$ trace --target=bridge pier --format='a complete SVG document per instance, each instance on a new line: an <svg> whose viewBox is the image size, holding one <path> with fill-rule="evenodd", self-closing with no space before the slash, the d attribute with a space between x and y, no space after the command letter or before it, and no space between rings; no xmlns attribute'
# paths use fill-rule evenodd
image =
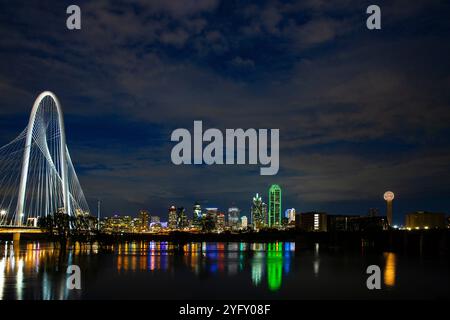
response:
<svg viewBox="0 0 450 320"><path fill-rule="evenodd" d="M20 232L17 232L13 233L13 242L19 242L20 240Z"/></svg>

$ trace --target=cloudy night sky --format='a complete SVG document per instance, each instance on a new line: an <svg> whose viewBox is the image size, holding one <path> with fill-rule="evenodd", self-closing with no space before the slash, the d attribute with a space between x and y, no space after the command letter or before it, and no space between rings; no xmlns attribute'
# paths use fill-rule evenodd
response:
<svg viewBox="0 0 450 320"><path fill-rule="evenodd" d="M97 199L102 199L102 214L136 214L140 208L166 219L168 205L186 206L190 217L194 201L223 210L235 204L248 216L253 195L258 191L266 201L269 184L276 183L283 188L283 210L294 206L300 212L316 210L339 214L366 214L371 206L386 211L382 195L387 189L395 192L394 221L403 224L403 213L416 210L450 212L450 3L446 1L336 1L314 0L277 2L273 1L164 0L144 1L18 1L0 0L0 146L8 143L25 128L34 100L42 90L51 90L59 97L64 110L68 146L83 189L94 213ZM280 170L276 176L259 176L259 166L215 166L173 165L169 156L174 143L169 140L172 131L181 127L193 131L193 120L202 120L204 128L280 128ZM71 4L80 5L82 12L82 30L70 32L66 27L66 7ZM377 3L382 9L382 30L369 31L366 27L366 7Z"/></svg>

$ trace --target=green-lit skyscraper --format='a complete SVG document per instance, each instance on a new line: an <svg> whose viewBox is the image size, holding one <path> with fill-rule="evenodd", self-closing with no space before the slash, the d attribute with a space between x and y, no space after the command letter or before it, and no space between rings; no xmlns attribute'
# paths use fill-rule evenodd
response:
<svg viewBox="0 0 450 320"><path fill-rule="evenodd" d="M276 184L270 186L269 193L269 210L268 221L269 227L272 227L281 226L282 218L282 208L281 197L282 195L280 186Z"/></svg>

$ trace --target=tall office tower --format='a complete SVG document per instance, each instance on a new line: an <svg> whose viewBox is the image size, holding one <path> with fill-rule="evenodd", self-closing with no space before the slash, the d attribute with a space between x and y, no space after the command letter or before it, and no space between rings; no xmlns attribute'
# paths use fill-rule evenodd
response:
<svg viewBox="0 0 450 320"><path fill-rule="evenodd" d="M210 232L216 229L217 220L218 208L206 208L206 213L203 219L203 224L202 226L204 231L206 231Z"/></svg>
<svg viewBox="0 0 450 320"><path fill-rule="evenodd" d="M217 216L216 230L219 232L223 232L225 228L225 214L223 213L218 213Z"/></svg>
<svg viewBox="0 0 450 320"><path fill-rule="evenodd" d="M172 230L178 229L177 228L177 211L175 206L171 206L169 209L168 216L168 228Z"/></svg>
<svg viewBox="0 0 450 320"><path fill-rule="evenodd" d="M149 221L150 219L150 215L148 211L146 210L141 210L139 214L139 228L138 228L140 232L147 232L149 229L149 225L150 225Z"/></svg>
<svg viewBox="0 0 450 320"><path fill-rule="evenodd" d="M202 220L203 216L202 213L202 209L199 203L197 202L196 202L193 207L193 225L194 227L199 229L202 225Z"/></svg>
<svg viewBox="0 0 450 320"><path fill-rule="evenodd" d="M393 220L393 212L392 203L394 199L394 193L390 191L388 191L384 193L384 200L386 201L387 205L387 214L388 225L391 226L392 226Z"/></svg>
<svg viewBox="0 0 450 320"><path fill-rule="evenodd" d="M262 205L262 215L264 218L263 217L264 226L266 227L268 224L268 208L267 204L263 202Z"/></svg>
<svg viewBox="0 0 450 320"><path fill-rule="evenodd" d="M253 227L253 229L258 230L263 229L266 225L266 217L267 207L262 201L261 195L260 197L258 193L253 197L253 201L251 211L251 215Z"/></svg>
<svg viewBox="0 0 450 320"><path fill-rule="evenodd" d="M233 230L237 230L239 227L240 213L240 209L236 207L230 207L228 210L228 226Z"/></svg>
<svg viewBox="0 0 450 320"><path fill-rule="evenodd" d="M281 198L281 189L279 185L275 184L274 184L270 187L269 192L269 208L268 223L269 227L272 227L281 226L282 213Z"/></svg>
<svg viewBox="0 0 450 320"><path fill-rule="evenodd" d="M287 218L289 224L294 223L295 223L295 221L296 209L294 208L290 208L292 209L287 209L285 213L285 217Z"/></svg>
<svg viewBox="0 0 450 320"><path fill-rule="evenodd" d="M185 212L185 208L184 207L180 207L178 208L177 209L177 215L176 213L177 221L177 229L183 229L188 227L188 221L187 216Z"/></svg>
<svg viewBox="0 0 450 320"><path fill-rule="evenodd" d="M241 219L241 229L246 229L248 226L248 220L246 216L242 216Z"/></svg>

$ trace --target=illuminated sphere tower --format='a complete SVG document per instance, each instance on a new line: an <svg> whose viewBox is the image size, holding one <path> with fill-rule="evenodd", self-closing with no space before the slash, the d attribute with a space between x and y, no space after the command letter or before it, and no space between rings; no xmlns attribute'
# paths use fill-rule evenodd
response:
<svg viewBox="0 0 450 320"><path fill-rule="evenodd" d="M394 199L394 193L390 191L388 191L384 193L384 199L387 203L387 217L389 226L391 226L393 222L393 214L392 203Z"/></svg>
<svg viewBox="0 0 450 320"><path fill-rule="evenodd" d="M269 227L280 226L281 226L282 213L281 200L281 189L279 185L275 184L272 184L269 190L269 217L268 221Z"/></svg>

